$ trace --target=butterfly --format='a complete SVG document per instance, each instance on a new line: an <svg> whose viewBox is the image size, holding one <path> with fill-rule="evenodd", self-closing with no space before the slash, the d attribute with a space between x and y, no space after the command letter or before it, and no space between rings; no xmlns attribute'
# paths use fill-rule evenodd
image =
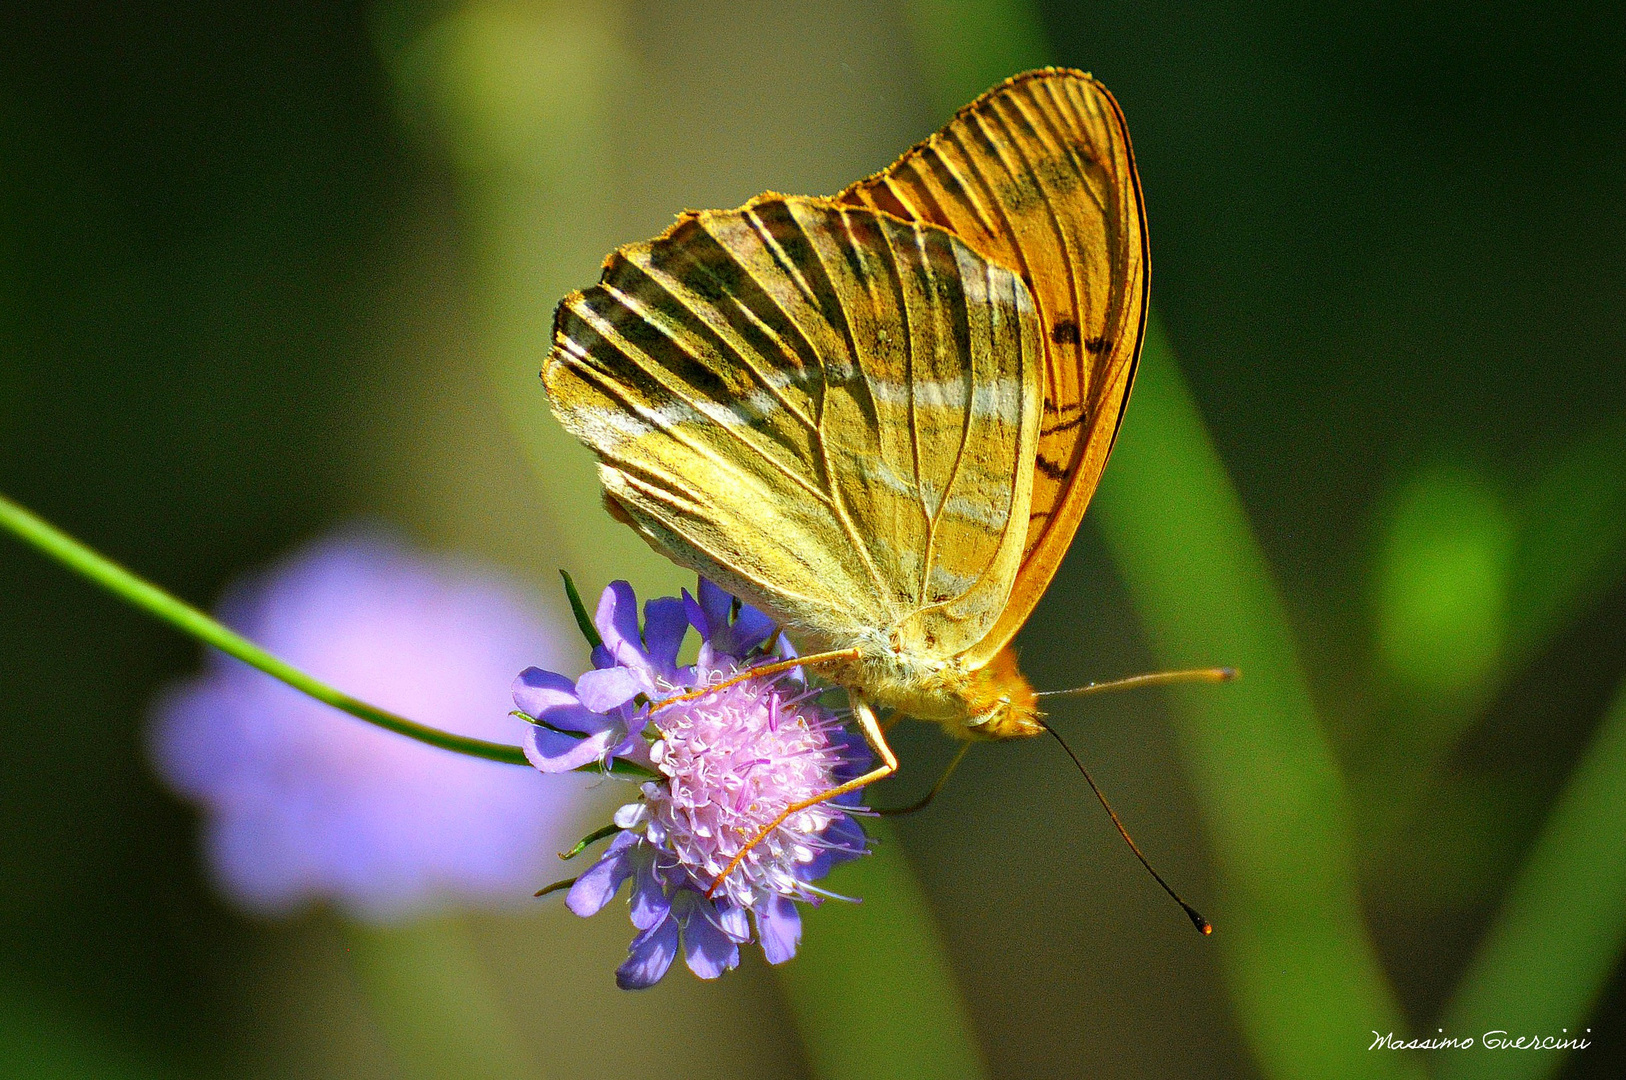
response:
<svg viewBox="0 0 1626 1080"><path fill-rule="evenodd" d="M1018 75L987 92L886 169L828 198L763 194L738 209L683 213L660 237L620 248L606 259L599 285L561 301L543 379L555 416L598 456L607 507L661 552L771 615L852 700L854 715L882 762L875 770L820 797L860 788L897 770L874 709L936 722L961 739L1012 739L1045 730L1037 700L1009 645L1054 576L1097 485L1121 423L1145 329L1149 268L1143 199L1124 117L1113 96L1087 73L1051 68Z"/></svg>

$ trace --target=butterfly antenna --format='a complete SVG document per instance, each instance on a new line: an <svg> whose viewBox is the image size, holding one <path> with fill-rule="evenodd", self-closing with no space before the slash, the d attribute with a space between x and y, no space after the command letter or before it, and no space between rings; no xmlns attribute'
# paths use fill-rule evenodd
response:
<svg viewBox="0 0 1626 1080"><path fill-rule="evenodd" d="M1060 745L1079 770L1110 818L1119 833L1136 857L1161 887L1186 913L1197 930L1204 935L1212 934L1212 925L1190 904L1173 889L1151 865L1134 841L1084 765L1058 732L1041 718L1037 721Z"/></svg>
<svg viewBox="0 0 1626 1080"><path fill-rule="evenodd" d="M1097 683L1092 683L1066 690L1038 692L1037 698L1078 697L1111 691L1134 689L1151 686L1197 682L1226 682L1236 680L1241 675L1237 669L1229 667L1210 668L1157 672Z"/></svg>

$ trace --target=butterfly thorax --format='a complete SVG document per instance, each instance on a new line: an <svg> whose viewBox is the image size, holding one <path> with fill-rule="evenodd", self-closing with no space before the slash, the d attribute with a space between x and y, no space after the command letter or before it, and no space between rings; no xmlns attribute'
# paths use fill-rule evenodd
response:
<svg viewBox="0 0 1626 1080"><path fill-rule="evenodd" d="M865 656L834 675L837 681L857 688L877 704L921 720L937 722L953 737L971 740L1001 740L1042 734L1035 692L1017 666L1014 652L1006 647L982 667L970 667L959 657L943 660L900 650Z"/></svg>

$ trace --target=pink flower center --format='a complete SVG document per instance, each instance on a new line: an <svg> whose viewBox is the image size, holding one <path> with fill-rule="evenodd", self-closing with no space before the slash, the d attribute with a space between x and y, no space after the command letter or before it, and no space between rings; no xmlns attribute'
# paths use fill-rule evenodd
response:
<svg viewBox="0 0 1626 1080"><path fill-rule="evenodd" d="M652 755L669 782L646 787L653 840L676 856L702 888L709 888L733 859L790 806L816 796L837 785L834 773L842 762L842 745L831 740L838 727L827 713L798 700L796 684L786 684L787 692L762 681L748 680L701 699L661 711L655 719L662 735ZM815 859L823 845L819 834L843 812L831 804L820 804L791 815L748 853L723 886L730 899L747 908L773 894L807 896L796 870Z"/></svg>

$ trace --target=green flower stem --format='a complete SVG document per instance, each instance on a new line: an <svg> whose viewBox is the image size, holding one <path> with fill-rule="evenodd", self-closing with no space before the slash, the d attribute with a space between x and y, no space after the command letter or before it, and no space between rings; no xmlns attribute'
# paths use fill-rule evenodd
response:
<svg viewBox="0 0 1626 1080"><path fill-rule="evenodd" d="M873 818L864 825L877 844L870 855L835 869L826 885L838 892L863 897L861 904L826 903L818 912L795 960L775 968L806 1048L813 1075L820 1078L885 1077L900 1080L972 1080L986 1075L964 1000L957 989L929 904L890 827Z"/></svg>
<svg viewBox="0 0 1626 1080"><path fill-rule="evenodd" d="M1624 683L1512 884L1503 908L1438 1023L1448 1035L1477 1038L1489 1030L1502 1029L1510 1035L1555 1036L1583 1034L1587 1017L1626 946L1626 846L1620 842L1620 820L1626 812L1626 687ZM1496 1052L1480 1048L1472 1053L1442 1052L1439 1074L1445 1080L1534 1080L1554 1074L1570 1056L1560 1052Z"/></svg>
<svg viewBox="0 0 1626 1080"><path fill-rule="evenodd" d="M1259 1061L1272 1077L1385 1077L1421 1075L1418 1061L1367 1052L1372 1030L1400 1033L1405 1024L1363 925L1350 849L1347 795L1331 748L1319 724L1280 599L1240 504L1156 319L1152 320L1123 434L1091 513L1114 556L1161 661L1175 668L1197 661L1233 664L1243 673L1238 684L1170 692L1178 729L1212 841L1212 855L1220 875L1220 896L1211 911L1240 1020Z"/></svg>
<svg viewBox="0 0 1626 1080"><path fill-rule="evenodd" d="M197 609L116 564L0 494L0 527L125 601L184 632L322 702L369 723L443 749L508 764L528 765L521 747L465 737L417 723L358 700L318 680L238 634Z"/></svg>

